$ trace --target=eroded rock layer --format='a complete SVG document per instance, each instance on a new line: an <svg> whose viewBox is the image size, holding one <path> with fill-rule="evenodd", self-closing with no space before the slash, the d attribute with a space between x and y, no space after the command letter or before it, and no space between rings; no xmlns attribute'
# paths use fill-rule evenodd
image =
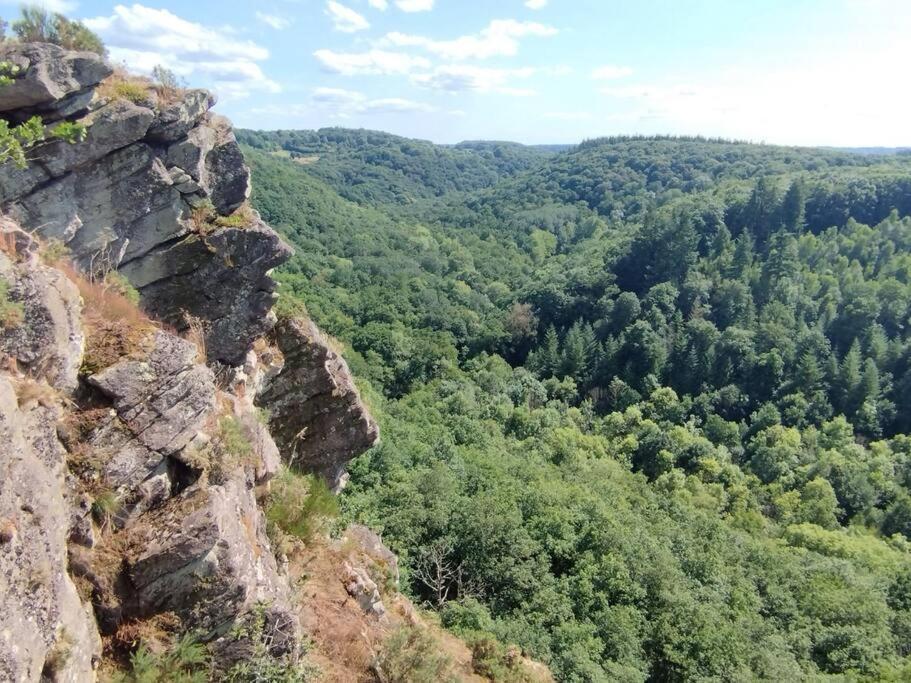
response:
<svg viewBox="0 0 911 683"><path fill-rule="evenodd" d="M0 114L14 122L37 114L50 124L63 117L86 125L87 139L74 145L55 139L29 151L30 163L22 170L6 164L0 177L0 210L40 236L64 242L82 268L97 271L119 269L141 293L145 309L181 329L190 315L205 322L209 360L240 364L253 340L268 331L275 319L270 313L275 287L267 272L288 259L292 250L249 209L224 226L206 219L230 214L244 205L250 193L249 174L228 120L209 111L216 99L203 90L165 92L149 87L146 98L138 101L97 95L96 88L113 70L94 54L68 52L49 44L0 46L0 59L17 64L21 70L11 85L0 89Z"/></svg>

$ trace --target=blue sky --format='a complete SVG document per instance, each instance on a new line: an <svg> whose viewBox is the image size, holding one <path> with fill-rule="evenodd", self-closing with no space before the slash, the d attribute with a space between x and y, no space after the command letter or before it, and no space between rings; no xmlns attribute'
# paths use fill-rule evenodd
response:
<svg viewBox="0 0 911 683"><path fill-rule="evenodd" d="M246 128L368 127L445 143L468 139L507 139L530 143L567 143L599 135L626 133L700 134L785 144L862 146L911 144L911 90L906 86L911 56L911 0L407 0L262 0L258 2L149 0L120 4L102 0L45 0L86 22L104 38L114 58L141 72L161 62L195 84L219 92L219 110ZM17 3L0 0L0 14L13 15Z"/></svg>

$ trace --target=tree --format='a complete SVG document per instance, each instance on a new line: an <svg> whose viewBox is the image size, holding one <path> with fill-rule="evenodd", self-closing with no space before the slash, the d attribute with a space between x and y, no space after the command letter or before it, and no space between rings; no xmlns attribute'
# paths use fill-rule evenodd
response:
<svg viewBox="0 0 911 683"><path fill-rule="evenodd" d="M21 18L13 23L12 28L17 37L23 42L41 42L52 43L68 49L89 51L105 57L107 50L99 37L79 21L73 21L58 13L49 13L46 9L36 6L24 6L21 11Z"/></svg>
<svg viewBox="0 0 911 683"><path fill-rule="evenodd" d="M837 497L831 484L825 478L817 477L805 484L800 494L800 501L797 514L800 521L815 524L826 529L834 529L838 527L837 516L839 512Z"/></svg>
<svg viewBox="0 0 911 683"><path fill-rule="evenodd" d="M785 194L780 207L780 222L785 230L794 233L798 233L802 231L805 226L806 187L802 178L798 178L792 182Z"/></svg>
<svg viewBox="0 0 911 683"><path fill-rule="evenodd" d="M742 225L750 230L759 244L765 244L778 227L779 209L779 195L776 183L771 177L762 176L757 181L749 199L741 214Z"/></svg>

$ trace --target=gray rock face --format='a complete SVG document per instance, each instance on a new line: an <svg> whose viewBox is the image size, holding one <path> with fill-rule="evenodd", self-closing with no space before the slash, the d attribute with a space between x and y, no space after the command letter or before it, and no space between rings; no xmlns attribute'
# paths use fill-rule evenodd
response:
<svg viewBox="0 0 911 683"><path fill-rule="evenodd" d="M204 631L208 640L226 636L237 620L261 603L286 630L271 634L284 643L285 652L294 648L298 629L297 622L289 606L287 581L279 573L265 533L265 520L245 480L234 477L223 485L191 490L146 516L134 535L136 552L128 558L128 573L135 595L139 615L147 615L167 611L176 611L190 627Z"/></svg>
<svg viewBox="0 0 911 683"><path fill-rule="evenodd" d="M0 276L8 285L10 298L22 307L23 315L22 323L10 329L0 328L0 353L15 359L20 368L29 370L33 375L45 377L52 388L67 393L73 392L77 385L77 376L84 346L81 318L82 307L78 289L60 271L43 265L34 252L35 244L31 238L8 221L0 219L0 239L10 240L18 245L17 256L11 256L0 251Z"/></svg>
<svg viewBox="0 0 911 683"><path fill-rule="evenodd" d="M143 513L162 503L171 496L173 463L168 461L193 439L215 406L215 386L212 371L197 362L198 349L189 342L169 333L159 331L154 334L150 352L142 359L125 359L89 377L87 381L114 403L109 417L99 423L88 438L88 443L97 458L103 462L102 472L105 484L117 495L118 507L115 519L118 526L129 526Z"/></svg>
<svg viewBox="0 0 911 683"><path fill-rule="evenodd" d="M208 357L234 365L242 363L252 342L270 330L275 320L271 310L276 299L274 282L267 272L285 261L292 252L272 229L261 222L242 229L228 228L203 238L192 236L151 252L145 258L132 261L123 266L122 271L141 292L146 310L179 328L184 326L183 311L206 320L206 348ZM188 305L175 311L175 302Z"/></svg>
<svg viewBox="0 0 911 683"><path fill-rule="evenodd" d="M161 105L154 97L141 106L124 100L92 103L96 109L78 120L87 126L87 140L73 145L53 140L31 151L35 160L22 170L7 164L0 175L0 211L42 236L64 242L83 269L120 269L140 291L145 308L182 328L185 313L209 322L207 350L211 361L241 364L252 340L266 332L275 321L267 312L272 306L274 285L267 272L289 258L291 251L270 228L256 218L244 229L218 229L204 237L192 218L192 210L208 201L223 216L240 207L249 197L249 172L228 121L209 112L215 98L204 90L188 90L176 101ZM0 89L0 110L13 119L39 113L48 121L76 112L69 99L91 97L94 86L111 72L95 55L68 52L49 45L3 46L2 57L22 65L22 75L11 87Z"/></svg>
<svg viewBox="0 0 911 683"><path fill-rule="evenodd" d="M20 71L13 83L3 89L3 95L0 99L0 112L14 112L24 118L37 113L49 118L69 115L83 109L91 98L92 88L113 72L111 68L100 56L86 52L72 52L51 44L33 43L20 45L8 44L0 47L0 61L9 61L19 67Z"/></svg>
<svg viewBox="0 0 911 683"><path fill-rule="evenodd" d="M94 669L102 647L90 608L82 603L67 570L67 542L72 512L66 493L66 453L57 439L56 424L63 414L61 396L74 390L83 347L80 298L74 285L61 273L40 263L34 240L6 219L0 219L0 238L7 247L0 254L0 275L10 287L10 295L22 305L22 321L12 329L0 330L0 353L14 358L20 370L27 370L30 377L14 377L0 369L0 498L0 595L4 596L0 617L0 680L21 681L55 680L76 682L94 679Z"/></svg>
<svg viewBox="0 0 911 683"><path fill-rule="evenodd" d="M214 407L215 388L212 371L197 362L198 349L191 343L174 335L159 330L155 335L152 351L145 360L126 359L88 378L90 383L112 399L117 414L142 445L163 455L171 455L185 446L200 428L205 417Z"/></svg>
<svg viewBox="0 0 911 683"><path fill-rule="evenodd" d="M162 108L155 123L149 131L150 140L165 142L178 140L186 136L216 102L216 98L208 91L196 89L189 91L177 102Z"/></svg>
<svg viewBox="0 0 911 683"><path fill-rule="evenodd" d="M379 440L379 428L360 398L344 359L333 350L324 334L310 320L287 320L279 323L271 334L285 358L284 367L279 374L267 382L256 402L270 410L270 429L288 465L323 476L332 488L338 490L344 485L345 467L348 461L367 450Z"/></svg>

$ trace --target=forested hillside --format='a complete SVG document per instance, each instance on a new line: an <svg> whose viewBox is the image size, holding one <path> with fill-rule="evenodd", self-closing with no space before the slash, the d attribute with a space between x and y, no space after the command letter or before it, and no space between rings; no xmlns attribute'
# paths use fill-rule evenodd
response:
<svg viewBox="0 0 911 683"><path fill-rule="evenodd" d="M904 679L911 677L911 236L911 157L668 138L601 138L562 152L493 142L441 147L382 134L334 130L242 134L255 179L253 203L298 249L280 276L287 306L302 301L316 321L345 343L354 372L370 387L384 433L384 441L356 462L342 503L349 516L369 523L404 560L408 590L440 611L444 625L469 639L490 633L548 663L560 681Z"/></svg>

